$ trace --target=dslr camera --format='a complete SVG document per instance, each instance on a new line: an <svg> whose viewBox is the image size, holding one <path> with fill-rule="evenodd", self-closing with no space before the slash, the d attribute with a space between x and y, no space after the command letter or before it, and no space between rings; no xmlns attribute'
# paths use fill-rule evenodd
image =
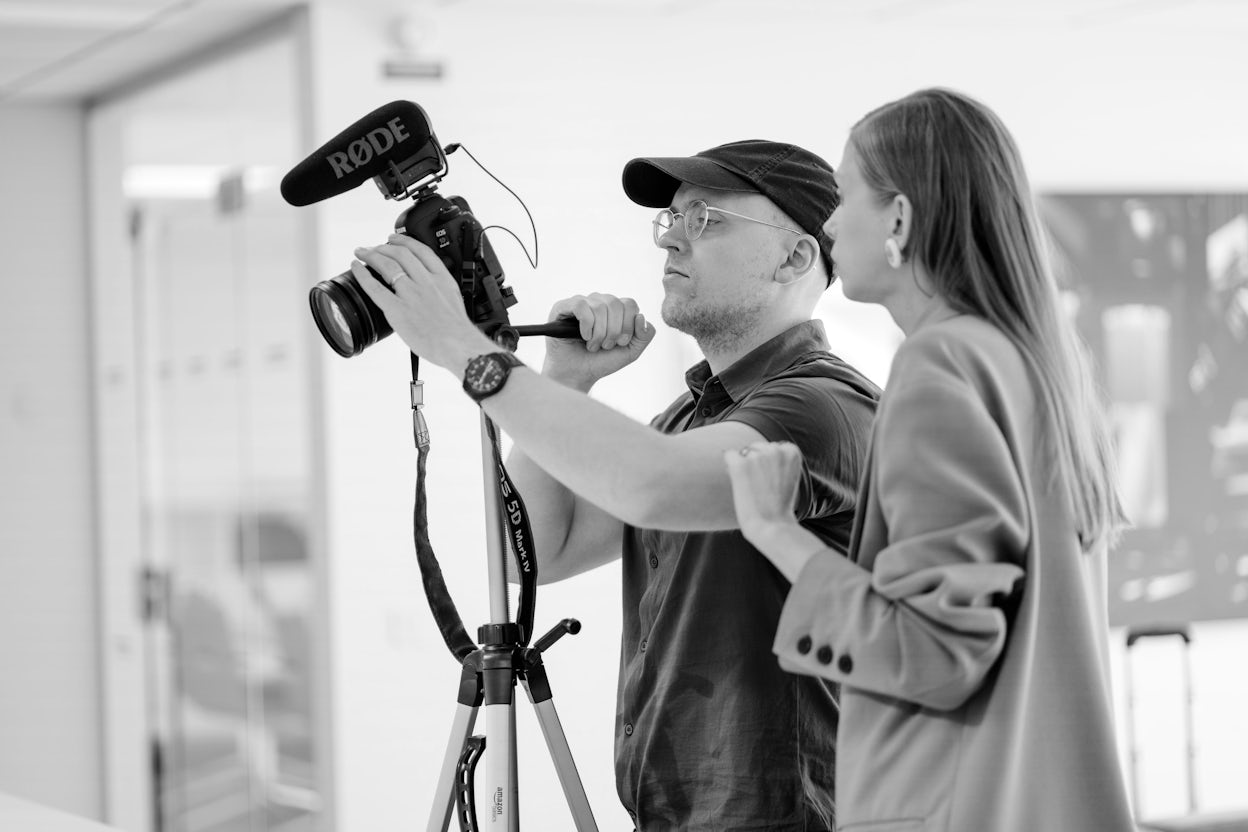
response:
<svg viewBox="0 0 1248 832"><path fill-rule="evenodd" d="M371 177L387 199L411 199L415 202L395 219L395 231L425 244L435 251L458 284L469 318L489 334L508 323L507 308L517 303L513 291L504 284L504 273L479 221L461 196L442 197L435 189L448 170L446 153L434 134L425 111L412 101L393 101L359 120L292 169L282 180L281 193L288 203L301 207L352 189ZM308 294L312 315L323 338L341 356L352 357L393 332L383 313L364 292L349 270L315 285Z"/></svg>

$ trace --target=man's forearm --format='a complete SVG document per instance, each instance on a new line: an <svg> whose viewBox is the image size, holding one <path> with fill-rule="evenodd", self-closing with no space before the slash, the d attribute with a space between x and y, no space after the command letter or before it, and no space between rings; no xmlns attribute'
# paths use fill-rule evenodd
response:
<svg viewBox="0 0 1248 832"><path fill-rule="evenodd" d="M597 401L526 368L516 368L503 390L482 403L488 415L522 448L529 459L576 494L630 524L645 526L658 479L666 469L669 474L673 460L664 458L665 436Z"/></svg>
<svg viewBox="0 0 1248 832"><path fill-rule="evenodd" d="M567 488L629 523L638 522L639 495L658 464L660 434L589 397L586 393L523 366L514 369L502 390L481 402L486 414L512 438L527 460ZM442 344L451 356L443 364L462 379L468 360L490 350L484 335L474 334Z"/></svg>

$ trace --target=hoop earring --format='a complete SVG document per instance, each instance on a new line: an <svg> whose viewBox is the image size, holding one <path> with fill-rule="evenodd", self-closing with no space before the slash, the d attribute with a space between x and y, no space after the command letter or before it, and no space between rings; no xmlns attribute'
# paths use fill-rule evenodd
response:
<svg viewBox="0 0 1248 832"><path fill-rule="evenodd" d="M884 246L886 260L890 267L894 269L899 269L903 261L902 253L899 245L895 239L890 238L885 241Z"/></svg>

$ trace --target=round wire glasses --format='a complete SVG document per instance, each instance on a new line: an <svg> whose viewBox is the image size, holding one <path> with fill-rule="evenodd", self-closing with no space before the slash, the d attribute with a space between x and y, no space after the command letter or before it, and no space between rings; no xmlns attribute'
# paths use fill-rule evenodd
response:
<svg viewBox="0 0 1248 832"><path fill-rule="evenodd" d="M709 212L713 211L786 231L800 236L803 232L740 214L726 209L710 206L704 200L695 200L682 212L676 212L668 208L660 210L653 222L654 243L662 248L661 237L674 227L677 219L682 217L686 239L692 241L699 238L709 222Z"/></svg>

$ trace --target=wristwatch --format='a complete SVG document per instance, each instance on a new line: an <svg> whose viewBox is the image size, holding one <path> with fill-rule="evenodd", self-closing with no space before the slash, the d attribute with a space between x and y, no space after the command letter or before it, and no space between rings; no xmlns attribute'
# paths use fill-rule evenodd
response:
<svg viewBox="0 0 1248 832"><path fill-rule="evenodd" d="M478 403L501 390L513 368L525 365L510 352L501 351L476 356L467 363L463 381L463 390Z"/></svg>

